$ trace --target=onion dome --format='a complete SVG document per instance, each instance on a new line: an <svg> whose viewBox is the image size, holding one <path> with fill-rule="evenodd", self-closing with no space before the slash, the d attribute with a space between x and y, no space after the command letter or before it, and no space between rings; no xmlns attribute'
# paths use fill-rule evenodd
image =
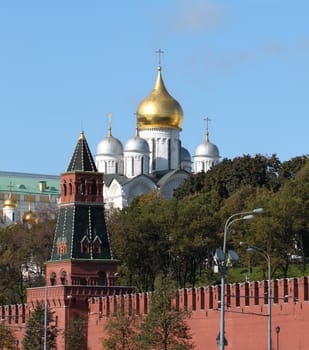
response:
<svg viewBox="0 0 309 350"><path fill-rule="evenodd" d="M207 116L206 121L206 134L205 143L198 145L195 151L195 157L204 157L215 158L219 159L220 157L218 147L214 144L209 141L209 134L208 127L208 123L210 119Z"/></svg>
<svg viewBox="0 0 309 350"><path fill-rule="evenodd" d="M29 206L29 210L26 212L24 214L22 219L24 224L34 224L38 223L38 219L36 215L32 211L30 207L30 204Z"/></svg>
<svg viewBox="0 0 309 350"><path fill-rule="evenodd" d="M117 138L113 137L111 131L111 127L109 127L108 132L108 136L100 141L97 146L96 153L98 155L109 155L113 156L118 155L122 155L123 153L123 148L122 144Z"/></svg>
<svg viewBox="0 0 309 350"><path fill-rule="evenodd" d="M12 195L12 194L10 191L8 199L5 200L3 204L3 208L16 208L18 207L17 203L13 200Z"/></svg>
<svg viewBox="0 0 309 350"><path fill-rule="evenodd" d="M220 158L218 147L214 144L210 142L208 142L198 145L195 151L195 156L200 156L214 158Z"/></svg>
<svg viewBox="0 0 309 350"><path fill-rule="evenodd" d="M162 77L161 70L161 66L158 66L158 72L157 79L154 87L152 91L139 105L137 111L137 122L139 129L146 129L150 127L155 128L175 128L180 129L182 124L183 118L183 110L178 101L173 98L168 92L164 84Z"/></svg>
<svg viewBox="0 0 309 350"><path fill-rule="evenodd" d="M191 161L191 156L189 152L186 148L182 147L181 148L181 153L180 157L181 161Z"/></svg>
<svg viewBox="0 0 309 350"><path fill-rule="evenodd" d="M148 154L149 152L149 146L146 140L140 137L139 135L138 128L136 130L136 134L134 138L129 139L125 145L124 150L126 152L135 152L139 153Z"/></svg>

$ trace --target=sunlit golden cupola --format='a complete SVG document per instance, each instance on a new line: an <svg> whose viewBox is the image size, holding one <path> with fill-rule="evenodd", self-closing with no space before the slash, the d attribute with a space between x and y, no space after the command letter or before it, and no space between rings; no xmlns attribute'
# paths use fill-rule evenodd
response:
<svg viewBox="0 0 309 350"><path fill-rule="evenodd" d="M36 215L32 212L30 203L29 202L29 207L27 212L25 212L22 219L24 224L29 224L31 225L36 224L38 223L38 219Z"/></svg>
<svg viewBox="0 0 309 350"><path fill-rule="evenodd" d="M10 191L9 193L9 197L5 200L3 204L3 208L17 208L18 206L16 202L12 197L12 193Z"/></svg>
<svg viewBox="0 0 309 350"><path fill-rule="evenodd" d="M182 124L183 118L183 112L182 108L176 99L173 98L168 92L164 84L162 77L162 69L159 64L157 79L154 87L152 91L139 105L137 111L137 123L139 129L156 128L175 128L180 129Z"/></svg>

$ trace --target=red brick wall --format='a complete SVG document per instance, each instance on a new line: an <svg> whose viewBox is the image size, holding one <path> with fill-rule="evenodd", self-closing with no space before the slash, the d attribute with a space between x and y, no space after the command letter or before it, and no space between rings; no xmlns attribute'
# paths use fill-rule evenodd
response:
<svg viewBox="0 0 309 350"><path fill-rule="evenodd" d="M263 298L267 289L267 281L256 282L227 285L226 293L229 304L225 313L225 335L228 342L227 350L260 350L267 349L268 311L267 298ZM275 331L276 326L280 326L279 345L279 350L309 350L309 312L308 289L308 277L299 279L289 279L273 281L272 288L276 290L276 300L273 289L272 318L272 347L277 350L277 335ZM191 313L187 321L197 350L217 350L216 338L219 332L220 324L220 286L178 290L176 299L172 303L180 309L186 309ZM102 339L105 335L104 327L113 313L115 303L119 305L123 302L127 311L129 302L132 306L132 310L137 309L137 314L144 315L145 311L144 305L148 305L146 310L149 310L151 294L132 294L132 296L120 296L99 298L89 305L88 333L90 349L95 350L100 349ZM275 284L279 287L274 288Z"/></svg>
<svg viewBox="0 0 309 350"><path fill-rule="evenodd" d="M149 312L150 307L151 293L132 294L132 289L124 287L55 286L48 288L48 304L57 317L57 323L58 329L63 330L73 313L82 313L88 317L88 344L90 350L101 350L102 337L106 336L104 328L116 307L123 307L129 313L133 313L143 316ZM227 308L225 314L225 327L228 344L227 350L260 350L267 349L267 318L268 310L267 299L263 296L267 289L267 281L226 285ZM274 350L309 350L309 302L308 277L277 280L272 281L272 337ZM186 289L178 290L173 304L180 309L186 309L191 313L187 321L197 350L217 350L216 339L219 332L220 316L220 286L209 286L204 288ZM8 305L0 307L0 318L2 322L6 322L15 333L21 344L27 320L36 303L45 300L45 288L30 288L27 293L27 304L21 305ZM58 350L64 350L63 338L59 335L58 344ZM275 331L276 326L280 326L279 341L279 348L277 348L277 335Z"/></svg>

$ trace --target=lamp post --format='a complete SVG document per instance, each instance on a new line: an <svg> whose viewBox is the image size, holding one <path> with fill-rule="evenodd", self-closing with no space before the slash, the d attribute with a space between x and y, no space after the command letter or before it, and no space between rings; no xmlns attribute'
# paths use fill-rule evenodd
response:
<svg viewBox="0 0 309 350"><path fill-rule="evenodd" d="M268 350L271 350L272 348L271 324L272 324L272 297L271 276L271 259L269 255L266 251L258 247L250 245L249 243L245 242L240 242L241 247L242 246L247 246L247 250L251 252L256 252L263 256L267 262L268 270L268 316L267 314L268 320Z"/></svg>
<svg viewBox="0 0 309 350"><path fill-rule="evenodd" d="M45 294L44 311L44 346L44 350L47 350L47 336L48 318L48 287L46 284L45 289Z"/></svg>
<svg viewBox="0 0 309 350"><path fill-rule="evenodd" d="M224 350L226 344L226 340L224 336L225 330L225 277L227 269L226 262L226 244L227 236L230 226L234 223L241 220L249 220L253 219L255 213L263 213L263 208L258 208L251 211L243 212L236 213L232 215L226 220L224 228L224 236L222 256L221 258L219 257L220 262L221 278L221 306L220 323L219 344L220 350Z"/></svg>

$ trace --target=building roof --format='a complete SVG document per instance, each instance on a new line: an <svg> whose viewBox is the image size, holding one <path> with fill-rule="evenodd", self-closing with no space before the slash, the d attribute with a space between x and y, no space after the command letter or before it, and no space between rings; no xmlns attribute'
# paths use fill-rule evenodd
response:
<svg viewBox="0 0 309 350"><path fill-rule="evenodd" d="M60 177L55 175L50 175L16 172L0 171L0 193L7 193L34 194L46 195L59 196L60 190Z"/></svg>
<svg viewBox="0 0 309 350"><path fill-rule="evenodd" d="M74 152L68 167L67 172L76 171L88 172L87 171L93 172L97 172L97 169L89 148L88 144L83 132L81 132L81 133Z"/></svg>

